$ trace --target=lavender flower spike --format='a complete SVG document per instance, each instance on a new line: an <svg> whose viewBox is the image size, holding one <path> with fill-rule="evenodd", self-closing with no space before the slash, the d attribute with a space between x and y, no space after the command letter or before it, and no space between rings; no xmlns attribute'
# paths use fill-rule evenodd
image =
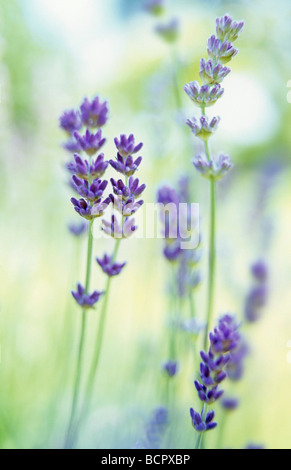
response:
<svg viewBox="0 0 291 470"><path fill-rule="evenodd" d="M219 85L221 84L216 84L212 86L208 85L202 85L201 88L197 81L192 81L184 86L184 90L189 97L197 106L202 107L208 107L214 105L217 101L224 93L224 89Z"/></svg>
<svg viewBox="0 0 291 470"><path fill-rule="evenodd" d="M91 101L90 101L86 97L80 107L82 121L84 125L90 128L99 128L106 124L108 117L108 108L107 101L101 102L98 96Z"/></svg>
<svg viewBox="0 0 291 470"><path fill-rule="evenodd" d="M86 152L87 155L91 157L97 153L99 151L106 141L106 139L102 137L102 132L100 128L97 133L93 134L87 129L85 134L86 135L82 136L77 132L73 133L76 140L80 146L82 150Z"/></svg>
<svg viewBox="0 0 291 470"><path fill-rule="evenodd" d="M205 116L201 116L199 122L195 117L191 119L193 120L187 119L186 123L191 129L194 135L195 135L203 140L206 140L215 132L220 121L220 117L213 117L211 121L209 122L208 118Z"/></svg>
<svg viewBox="0 0 291 470"><path fill-rule="evenodd" d="M85 289L81 284L77 284L77 291L72 291L72 294L77 303L83 308L88 309L93 308L96 303L98 302L100 297L103 293L103 292L94 291L92 294L87 294L85 293Z"/></svg>
<svg viewBox="0 0 291 470"><path fill-rule="evenodd" d="M122 270L126 264L126 262L122 263L123 264L113 262L111 257L106 254L105 254L102 259L100 258L96 258L97 263L98 263L104 273L111 277L115 276L121 273Z"/></svg>
<svg viewBox="0 0 291 470"><path fill-rule="evenodd" d="M74 188L78 193L78 194L86 199L91 202L95 202L100 201L106 188L108 184L107 180L96 179L89 185L88 181L79 178L74 174L72 178Z"/></svg>
<svg viewBox="0 0 291 470"><path fill-rule="evenodd" d="M233 42L238 38L242 31L244 26L244 22L242 21L239 22L233 21L229 15L225 15L225 16L216 19L216 33L219 40Z"/></svg>
<svg viewBox="0 0 291 470"><path fill-rule="evenodd" d="M130 134L127 138L125 134L122 134L118 140L117 136L114 140L117 149L119 154L123 157L126 158L130 155L132 155L140 151L143 146L143 143L135 144L135 139L133 134Z"/></svg>

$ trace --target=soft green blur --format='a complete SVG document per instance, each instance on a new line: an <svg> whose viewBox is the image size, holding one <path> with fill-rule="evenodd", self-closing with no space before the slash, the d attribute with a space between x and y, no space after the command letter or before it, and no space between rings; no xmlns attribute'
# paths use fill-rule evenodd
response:
<svg viewBox="0 0 291 470"><path fill-rule="evenodd" d="M191 177L194 201L200 203L203 252L202 273L204 280L195 298L197 314L202 320L205 314L207 260L208 186L195 172L190 162L198 145L181 118L174 87L173 70L177 75L179 96L185 117L193 114L193 107L183 91L184 83L198 78L199 59L206 56L206 39L214 32L216 16L227 13L246 22L245 30L238 42L239 54L231 64L233 72L225 81L225 95L211 113L221 115L222 122L212 147L230 154L235 165L230 177L220 184L218 195L216 315L229 311L242 317L244 301L251 284L249 265L261 257L270 267L270 299L259 323L244 328L251 346L244 377L231 391L240 397L241 405L225 424L223 447L242 448L251 442L270 448L289 448L291 369L291 318L290 295L291 264L290 185L291 105L287 99L291 57L290 0L191 1L167 2L167 18L177 15L181 21L179 42L173 46L164 43L153 30L158 21L142 10L142 2L129 0L0 0L0 169L1 173L0 328L1 359L0 370L0 448L54 448L62 446L70 406L80 319L80 312L69 293L78 281L84 281L86 241L74 239L67 230L67 222L79 220L71 206L64 165L69 156L59 147L64 137L58 126L58 118L64 109L78 106L84 97L98 94L110 103L110 119L104 131L108 140L105 150L108 159L114 156L113 136L132 132L144 143L142 168L137 176L147 184L145 202L155 202L157 187L166 182L174 184L185 173ZM94 407L80 437L79 447L132 448L144 435L144 426L154 408L163 404L165 383L160 366L166 358L167 334L167 284L170 274L169 266L162 256L163 240L133 238L122 243L119 258L128 262L126 269L113 283L104 348L94 396ZM196 437L189 418L189 406L200 407L192 382L198 367L198 355L190 339L182 335L180 341L183 358L180 374L176 377L172 445L177 448L193 448ZM99 309L90 313L86 355L91 358ZM112 240L97 238L94 247L94 257L113 250ZM104 289L105 280L94 263L92 287ZM206 438L206 447L216 447L218 428ZM215 405L218 421L221 407Z"/></svg>

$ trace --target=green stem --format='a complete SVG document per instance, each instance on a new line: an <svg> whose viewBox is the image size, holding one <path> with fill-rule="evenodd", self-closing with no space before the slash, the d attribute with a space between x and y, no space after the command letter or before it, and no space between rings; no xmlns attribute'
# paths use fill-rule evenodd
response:
<svg viewBox="0 0 291 470"><path fill-rule="evenodd" d="M73 397L71 410L67 432L65 443L65 448L69 448L71 446L72 432L76 414L77 406L79 398L80 390L81 377L83 358L85 338L86 328L86 309L83 309L82 313L81 328L78 351L77 362L75 377ZM92 260L93 240L92 229L93 221L90 220L88 230L88 237L87 260L86 274L85 287L85 292L88 293L90 285L91 273Z"/></svg>
<svg viewBox="0 0 291 470"><path fill-rule="evenodd" d="M92 395L94 383L97 372L101 354L102 347L104 336L105 323L108 304L111 282L111 277L108 276L106 287L105 295L103 301L98 330L95 345L96 343L96 347L91 366L87 383L85 394L85 398L81 414L81 420L86 414L88 409L89 409L92 398ZM121 240L122 239L117 239L116 242L115 247L112 258L113 263L116 259L117 255Z"/></svg>
<svg viewBox="0 0 291 470"><path fill-rule="evenodd" d="M209 269L208 292L207 319L205 331L204 342L204 349L207 350L208 338L208 333L210 329L212 320L213 312L214 297L215 279L215 267L216 263L215 242L216 215L216 190L215 181L213 178L210 182L210 230L209 253Z"/></svg>
<svg viewBox="0 0 291 470"><path fill-rule="evenodd" d="M204 340L204 349L207 350L208 340L208 335L212 320L213 312L214 297L215 279L216 256L215 249L215 239L216 217L216 188L215 179L211 177L210 184L210 221L209 225L210 229L209 246L209 267L208 284L208 288L206 324ZM205 140L205 151L208 161L211 161L211 154L208 140ZM205 117L205 106L202 106L201 111Z"/></svg>
<svg viewBox="0 0 291 470"><path fill-rule="evenodd" d="M173 84L173 88L175 100L176 102L177 110L180 111L182 107L182 102L180 92L179 80L178 75L179 66L176 52L173 48L171 51L172 64Z"/></svg>

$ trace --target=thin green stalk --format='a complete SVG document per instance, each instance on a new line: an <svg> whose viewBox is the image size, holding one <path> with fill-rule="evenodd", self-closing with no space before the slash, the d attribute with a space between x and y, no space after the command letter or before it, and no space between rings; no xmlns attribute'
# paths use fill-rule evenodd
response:
<svg viewBox="0 0 291 470"><path fill-rule="evenodd" d="M111 277L108 276L106 287L105 295L103 301L100 317L96 340L96 347L88 378L85 394L84 404L82 410L80 419L82 419L86 414L91 402L94 383L97 372L100 359L103 341L104 335L105 323L107 311L111 282ZM113 263L116 259L121 240L121 238L116 240L114 252L112 258Z"/></svg>
<svg viewBox="0 0 291 470"><path fill-rule="evenodd" d="M213 312L214 297L215 279L216 256L215 247L215 240L216 218L216 186L214 178L211 178L210 183L210 218L209 225L210 229L209 244L209 267L207 300L207 304L206 325L204 339L204 349L207 350L208 339L208 335L212 320ZM211 159L211 154L209 145L208 140L205 140L205 150L206 156L209 162ZM201 108L202 115L206 116L205 115L205 107Z"/></svg>
<svg viewBox="0 0 291 470"><path fill-rule="evenodd" d="M180 92L179 79L178 74L179 68L177 56L176 51L172 48L171 52L172 64L173 85L174 96L176 102L177 110L180 111L182 107L182 102Z"/></svg>
<svg viewBox="0 0 291 470"><path fill-rule="evenodd" d="M208 295L207 318L205 331L204 342L204 349L207 350L208 338L208 333L210 329L212 321L213 313L214 296L215 280L215 267L216 263L215 242L216 215L216 190L215 181L213 178L210 182L210 226L209 257L209 270L208 291Z"/></svg>
<svg viewBox="0 0 291 470"><path fill-rule="evenodd" d="M83 309L82 313L81 324L81 330L80 335L76 369L74 387L73 397L71 410L67 432L65 443L65 447L67 448L71 446L72 432L76 414L80 391L81 377L83 358L84 348L86 329L86 322L87 318L86 309ZM85 292L88 293L90 285L91 273L92 260L93 242L93 238L92 229L93 221L89 221L88 236L87 261L86 272L85 288Z"/></svg>

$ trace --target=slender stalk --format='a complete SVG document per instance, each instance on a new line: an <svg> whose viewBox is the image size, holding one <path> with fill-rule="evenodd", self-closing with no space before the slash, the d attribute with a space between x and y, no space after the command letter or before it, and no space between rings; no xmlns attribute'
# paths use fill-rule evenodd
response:
<svg viewBox="0 0 291 470"><path fill-rule="evenodd" d="M209 240L209 268L208 281L207 304L206 325L204 339L204 349L207 350L208 339L208 335L212 320L214 299L215 279L216 257L215 240L216 218L216 187L215 180L212 178L210 181L210 216L209 227L210 231ZM209 162L211 159L211 154L208 140L205 140L205 150L206 156ZM206 116L205 115L205 107L201 108L202 115Z"/></svg>
<svg viewBox="0 0 291 470"><path fill-rule="evenodd" d="M176 52L174 48L172 48L171 51L172 67L173 83L173 87L174 95L176 103L177 110L180 111L182 107L182 102L180 93L179 78L178 74L179 72L179 63Z"/></svg>
<svg viewBox="0 0 291 470"><path fill-rule="evenodd" d="M83 358L85 338L86 328L86 309L83 309L82 314L80 335L78 352L76 369L74 386L73 397L69 421L66 437L65 444L65 448L69 448L71 445L72 436L72 432L76 414L80 391L81 377ZM86 273L85 288L85 292L88 293L90 285L91 273L92 260L93 242L93 238L92 229L93 221L89 221L88 236L87 258Z"/></svg>
<svg viewBox="0 0 291 470"><path fill-rule="evenodd" d="M99 363L101 354L104 335L105 323L108 306L109 297L111 282L112 278L108 276L105 294L100 315L100 319L97 333L96 342L95 341L96 347L88 378L87 384L85 392L85 397L80 420L85 416L90 406L95 378L97 373ZM113 263L116 259L120 243L122 239L121 238L116 240L115 247L112 258Z"/></svg>
<svg viewBox="0 0 291 470"><path fill-rule="evenodd" d="M215 181L212 179L210 182L210 226L209 257L209 268L208 291L208 297L207 316L204 340L204 349L207 350L208 337L208 333L211 326L213 311L214 298L215 278L216 257L215 248L215 239L216 217L216 190Z"/></svg>

